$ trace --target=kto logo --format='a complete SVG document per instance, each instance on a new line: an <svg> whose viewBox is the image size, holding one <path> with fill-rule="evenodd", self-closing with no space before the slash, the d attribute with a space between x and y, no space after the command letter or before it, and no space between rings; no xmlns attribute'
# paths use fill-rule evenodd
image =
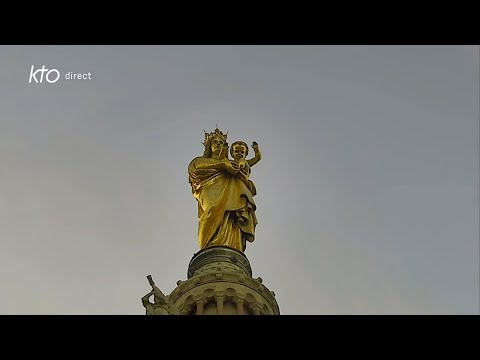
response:
<svg viewBox="0 0 480 360"><path fill-rule="evenodd" d="M34 65L32 65L29 79L29 83L32 83L32 78L35 83L42 83L45 75L45 80L49 83L53 83L57 82L60 76L60 72L58 70L54 69L50 69L50 70L45 68L45 65L38 69L34 72Z"/></svg>

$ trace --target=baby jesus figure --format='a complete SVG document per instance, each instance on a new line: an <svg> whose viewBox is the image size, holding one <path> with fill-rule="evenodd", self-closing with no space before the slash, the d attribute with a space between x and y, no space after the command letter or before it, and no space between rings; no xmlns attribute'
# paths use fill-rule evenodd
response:
<svg viewBox="0 0 480 360"><path fill-rule="evenodd" d="M241 141L236 141L231 145L230 149L230 153L233 158L235 163L237 163L240 169L239 174L242 180L247 186L252 193L253 196L256 195L256 189L254 184L249 178L251 171L251 167L253 166L261 160L261 153L256 142L253 142L252 146L256 155L252 158L247 160L246 157L248 154L248 146L245 142Z"/></svg>

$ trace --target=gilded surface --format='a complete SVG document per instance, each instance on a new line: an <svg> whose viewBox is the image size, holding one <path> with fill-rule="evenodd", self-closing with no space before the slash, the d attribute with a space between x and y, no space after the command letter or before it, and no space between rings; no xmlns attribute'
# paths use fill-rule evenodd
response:
<svg viewBox="0 0 480 360"><path fill-rule="evenodd" d="M256 164L261 157L257 143L252 145L256 155L251 159L247 160L248 150L247 144L241 141L234 142L230 149L230 154L234 159L228 159L228 150L227 135L222 133L218 128L211 133L206 133L204 142L205 150L203 156L194 158L188 166L189 182L192 187L192 192L198 203L198 215L199 219L198 240L200 250L207 247L221 245L230 247L245 252L246 242L253 242L255 237L255 228L258 222L255 214L256 206L253 197L257 193L254 183L249 179L252 166Z"/></svg>

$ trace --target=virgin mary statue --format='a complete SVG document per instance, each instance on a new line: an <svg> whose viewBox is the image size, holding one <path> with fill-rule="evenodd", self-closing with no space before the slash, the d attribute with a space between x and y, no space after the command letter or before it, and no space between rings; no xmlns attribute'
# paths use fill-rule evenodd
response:
<svg viewBox="0 0 480 360"><path fill-rule="evenodd" d="M199 223L198 232L198 239L200 250L212 246L226 246L244 252L246 247L246 242L254 242L255 228L257 221L255 214L256 207L248 178L242 172L241 165L232 160L228 159L228 153L227 134L223 134L218 128L210 133L205 133L205 139L204 143L205 148L203 156L194 158L188 166L189 182L192 188L193 196L197 199Z"/></svg>

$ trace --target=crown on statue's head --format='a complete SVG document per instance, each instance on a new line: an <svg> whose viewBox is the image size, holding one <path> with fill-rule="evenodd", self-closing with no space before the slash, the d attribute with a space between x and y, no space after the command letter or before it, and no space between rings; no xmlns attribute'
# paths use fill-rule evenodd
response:
<svg viewBox="0 0 480 360"><path fill-rule="evenodd" d="M205 139L203 143L202 144L206 146L210 141L212 139L217 136L223 139L225 142L226 144L228 132L225 133L225 134L220 130L218 129L218 125L215 130L213 132L209 133L207 133L204 129L205 135Z"/></svg>

